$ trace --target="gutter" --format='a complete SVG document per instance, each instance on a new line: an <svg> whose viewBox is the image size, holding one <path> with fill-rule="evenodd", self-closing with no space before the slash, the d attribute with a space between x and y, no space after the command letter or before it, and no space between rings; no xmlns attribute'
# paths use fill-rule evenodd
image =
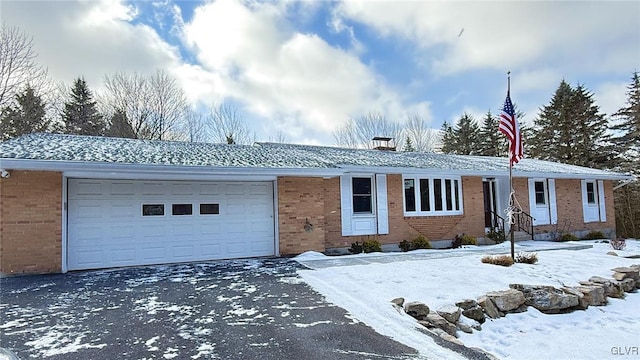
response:
<svg viewBox="0 0 640 360"><path fill-rule="evenodd" d="M335 177L344 174L344 170L337 168L293 168L227 167L205 166L165 165L157 165L122 163L104 163L71 161L17 159L0 159L0 167L5 170L55 171L68 173L69 175L82 174L98 174L120 176L127 174L144 175L155 177L162 174L180 177L199 176L203 177L212 176L261 176L265 177L292 176Z"/></svg>

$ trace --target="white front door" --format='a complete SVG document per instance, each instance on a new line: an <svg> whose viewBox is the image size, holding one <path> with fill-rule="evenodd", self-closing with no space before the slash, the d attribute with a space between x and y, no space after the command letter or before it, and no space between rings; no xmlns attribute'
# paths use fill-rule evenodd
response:
<svg viewBox="0 0 640 360"><path fill-rule="evenodd" d="M67 258L69 270L100 268L261 256L275 255L273 184L269 182L210 182L68 179L68 211Z"/></svg>

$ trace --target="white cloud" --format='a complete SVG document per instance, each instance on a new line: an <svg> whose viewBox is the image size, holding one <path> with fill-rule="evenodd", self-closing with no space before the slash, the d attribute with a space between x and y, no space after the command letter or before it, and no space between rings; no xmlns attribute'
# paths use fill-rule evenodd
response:
<svg viewBox="0 0 640 360"><path fill-rule="evenodd" d="M640 3L636 2L407 2L400 3L382 2L349 1L341 4L336 12L343 17L374 27L382 36L395 36L413 41L426 52L434 69L439 73L448 74L480 68L508 69L513 70L530 67L540 61L551 62L564 69L597 72L614 72L627 71L636 66L640 47L640 29L637 25L640 20ZM434 52L436 45L441 49Z"/></svg>
<svg viewBox="0 0 640 360"><path fill-rule="evenodd" d="M243 103L253 113L267 120L266 129L281 129L295 140L309 138L311 133L324 138L351 116L358 116L369 111L381 111L391 118L404 121L406 107L417 107L424 112L429 112L428 104L404 104L403 99L389 87L353 53L332 46L315 34L300 33L291 29L286 19L287 6L259 3L247 4L229 0L220 0L201 6L196 10L192 20L184 26L184 39L194 52L203 69L219 75L225 95Z"/></svg>
<svg viewBox="0 0 640 360"><path fill-rule="evenodd" d="M626 105L627 97L627 88L630 83L618 82L606 82L599 85L597 89L594 90L594 98L596 105L600 106L600 111L605 114L610 115L618 111L618 110Z"/></svg>
<svg viewBox="0 0 640 360"><path fill-rule="evenodd" d="M57 80L71 83L77 76L84 76L93 90L101 86L104 75L122 71L133 71L146 72L161 68L170 68L179 62L177 51L161 39L153 29L144 25L132 25L129 21L139 15L137 9L120 1L103 1L25 2L10 1L2 3L2 20L9 25L15 25L33 37L35 50L39 53L38 61L47 67L51 76Z"/></svg>

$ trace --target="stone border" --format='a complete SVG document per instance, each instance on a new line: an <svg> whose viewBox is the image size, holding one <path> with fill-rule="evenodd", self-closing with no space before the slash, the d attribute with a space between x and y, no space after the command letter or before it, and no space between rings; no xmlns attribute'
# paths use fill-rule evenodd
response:
<svg viewBox="0 0 640 360"><path fill-rule="evenodd" d="M464 345L457 337L458 330L468 333L482 330L481 326L487 318L494 319L506 316L506 314L524 312L531 306L543 313L548 314L568 313L577 310L584 310L591 306L604 306L608 303L607 298L624 298L626 293L636 292L640 287L640 263L626 267L619 267L612 269L613 275L611 279L595 276L586 281L579 281L580 286L556 288L552 286L540 285L510 284L508 290L488 292L477 299L466 299L458 302L453 305L444 305L434 312L424 303L417 301L405 303L405 298L396 298L391 301L396 310L414 317L422 326L444 339L459 345ZM473 325L469 325L459 319L463 316L473 321Z"/></svg>

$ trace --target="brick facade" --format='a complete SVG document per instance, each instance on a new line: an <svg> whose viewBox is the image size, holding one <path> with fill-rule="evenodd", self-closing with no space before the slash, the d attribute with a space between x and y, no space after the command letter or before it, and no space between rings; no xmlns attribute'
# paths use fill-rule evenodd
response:
<svg viewBox="0 0 640 360"><path fill-rule="evenodd" d="M582 206L582 191L581 180L577 179L555 179L556 197L556 201L558 220L558 225L542 225L534 227L534 233L541 234L564 230L568 232L587 232L591 230L599 230L612 237L615 236L615 215L613 191L613 185L612 181L604 181L605 194L606 222L584 222ZM530 213L528 179L519 178L514 180L514 188L516 191L517 197L524 211Z"/></svg>
<svg viewBox="0 0 640 360"><path fill-rule="evenodd" d="M0 273L6 274L61 272L62 209L62 174L57 172L17 171L11 171L11 177L0 179Z"/></svg>
<svg viewBox="0 0 640 360"><path fill-rule="evenodd" d="M10 178L0 180L0 273L5 274L61 272L62 254L62 174L58 172L12 171ZM310 250L321 251L331 248L349 247L354 241L363 241L376 236L342 236L340 205L340 178L279 177L277 183L278 231L280 255L291 255ZM484 236L484 201L481 177L462 177L464 215L455 216L405 217L403 207L403 183L401 174L387 175L389 235L378 235L378 240L384 244L395 244L422 234L432 240L451 239L457 234L465 233L478 237ZM609 235L615 230L615 220L612 181L604 181L607 222L583 222L581 180L556 179L557 216L561 225L568 219L571 225L569 231L603 230ZM514 185L518 199L524 210L529 212L529 195L527 179L515 178ZM536 226L536 233L558 231L555 225Z"/></svg>
<svg viewBox="0 0 640 360"><path fill-rule="evenodd" d="M342 236L341 228L340 183L339 178L324 179L298 178L280 178L278 182L280 221L280 248L282 254L294 254L309 250L324 251L324 249L349 247L353 242L376 238L383 244L397 244L404 239L411 239L421 233L431 240L451 240L458 234L464 233L477 237L485 237L484 216L484 201L482 177L462 177L464 215L404 217L402 174L387 175L387 187L389 222L389 235ZM567 218L571 226L566 230L574 232L592 230L615 231L615 222L612 181L605 181L605 199L607 215L607 222L584 223L582 213L581 180L556 179L556 198L559 218L562 223ZM528 182L527 178L514 178L514 187L518 199L524 211L529 212ZM307 217L316 221L312 235L303 231L302 225ZM556 230L556 225L535 226L535 233L543 233ZM322 208L323 215L318 214Z"/></svg>
<svg viewBox="0 0 640 360"><path fill-rule="evenodd" d="M284 255L297 254L310 250L321 251L325 250L324 242L325 238L325 202L324 179L318 178L280 177L278 181L278 222L280 253Z"/></svg>

